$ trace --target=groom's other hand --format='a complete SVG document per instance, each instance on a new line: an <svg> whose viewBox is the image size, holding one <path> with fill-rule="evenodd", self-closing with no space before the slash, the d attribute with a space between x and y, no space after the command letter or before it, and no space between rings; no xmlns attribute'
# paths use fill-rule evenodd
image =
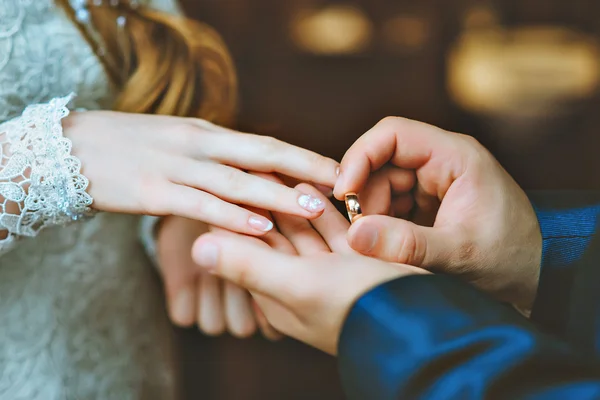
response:
<svg viewBox="0 0 600 400"><path fill-rule="evenodd" d="M472 137L443 130L433 126L403 118L387 117L356 141L343 157L340 173L334 192L335 198L342 199L347 192L358 192L365 216L352 225L348 233L348 240L351 247L360 253L389 261L419 266L433 271L458 275L496 296L499 300L511 302L524 311L530 310L536 294L540 268L542 239L537 219L532 206L524 192L488 151Z"/></svg>

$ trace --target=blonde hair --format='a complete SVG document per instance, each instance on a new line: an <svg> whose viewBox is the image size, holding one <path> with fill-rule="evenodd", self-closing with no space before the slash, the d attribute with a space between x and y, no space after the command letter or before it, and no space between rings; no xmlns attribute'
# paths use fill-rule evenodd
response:
<svg viewBox="0 0 600 400"><path fill-rule="evenodd" d="M67 0L58 0L99 57L111 81L120 90L114 106L114 110L126 112L158 114L202 118L221 125L232 125L235 116L237 101L237 79L232 59L223 41L213 29L202 23L183 17L176 16L141 6L132 7L121 0L118 6L95 6L89 8L94 36L86 25L79 22ZM117 24L117 17L125 17L126 24L122 25Z"/></svg>

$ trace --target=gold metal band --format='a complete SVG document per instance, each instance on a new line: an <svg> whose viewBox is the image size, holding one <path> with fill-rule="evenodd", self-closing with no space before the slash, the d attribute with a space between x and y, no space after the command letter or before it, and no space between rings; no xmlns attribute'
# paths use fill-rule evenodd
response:
<svg viewBox="0 0 600 400"><path fill-rule="evenodd" d="M353 223L362 216L362 211L357 194L353 193L348 193L345 197L346 208L350 222Z"/></svg>

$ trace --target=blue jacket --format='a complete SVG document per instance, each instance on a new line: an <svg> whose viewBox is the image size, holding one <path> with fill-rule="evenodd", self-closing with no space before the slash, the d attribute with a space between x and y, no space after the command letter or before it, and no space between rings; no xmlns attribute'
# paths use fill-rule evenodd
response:
<svg viewBox="0 0 600 400"><path fill-rule="evenodd" d="M594 199L596 205L564 209L564 204L551 207L551 203L564 203L569 195L555 197L553 201L533 199L543 235L542 268L538 293L531 320L524 318L510 307L495 301L478 290L449 276L411 276L386 283L365 294L353 307L345 323L340 339L338 355L341 377L348 399L375 400L408 399L542 399L571 400L600 399L600 237L593 234L600 229L600 194L588 194L584 200Z"/></svg>

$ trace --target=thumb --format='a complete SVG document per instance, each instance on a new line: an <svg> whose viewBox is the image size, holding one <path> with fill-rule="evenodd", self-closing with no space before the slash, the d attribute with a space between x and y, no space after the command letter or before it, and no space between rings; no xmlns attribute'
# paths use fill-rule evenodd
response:
<svg viewBox="0 0 600 400"><path fill-rule="evenodd" d="M455 239L450 232L442 228L432 228L420 226L406 220L385 216L374 215L362 217L348 230L348 243L356 251L363 254L390 262L407 264L424 268L434 266L439 267L447 263L451 255Z"/></svg>
<svg viewBox="0 0 600 400"><path fill-rule="evenodd" d="M204 269L209 272L248 290L286 303L290 300L290 283L298 279L304 272L298 265L296 257L274 250L261 240L231 232L207 233L197 239L193 246L192 253L195 262Z"/></svg>

